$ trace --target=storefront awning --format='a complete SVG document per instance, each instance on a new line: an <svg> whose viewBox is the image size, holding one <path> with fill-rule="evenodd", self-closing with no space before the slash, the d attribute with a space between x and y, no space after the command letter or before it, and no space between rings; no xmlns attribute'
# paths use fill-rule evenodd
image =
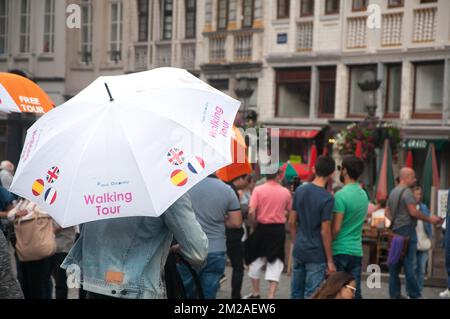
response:
<svg viewBox="0 0 450 319"><path fill-rule="evenodd" d="M280 138L289 138L308 139L312 139L316 137L320 132L319 130L312 130L294 129L290 129L280 128L279 127L278 132L275 130L271 130L273 134L271 135L273 136L277 136Z"/></svg>
<svg viewBox="0 0 450 319"><path fill-rule="evenodd" d="M449 142L448 138L447 140L443 139L406 139L403 144L403 148L407 149L416 150L427 150L429 145L432 143L438 151L444 148L444 146Z"/></svg>

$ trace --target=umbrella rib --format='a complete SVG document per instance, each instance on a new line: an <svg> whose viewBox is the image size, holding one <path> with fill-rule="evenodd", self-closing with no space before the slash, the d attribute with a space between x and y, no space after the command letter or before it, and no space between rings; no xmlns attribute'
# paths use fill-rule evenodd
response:
<svg viewBox="0 0 450 319"><path fill-rule="evenodd" d="M165 117L158 113L148 108L143 107L138 104L140 103L137 103L132 106L140 109L144 111L149 111L154 114L162 118L166 118L166 119L171 121L184 128L192 134L193 134L199 138L211 147L216 150L215 145L213 144L202 136L193 131L187 126L181 123L170 117ZM224 156L226 160L226 156L227 155L220 151L220 155ZM231 135L230 137L230 142L231 140Z"/></svg>
<svg viewBox="0 0 450 319"><path fill-rule="evenodd" d="M80 168L81 162L85 154L87 149L93 138L95 134L98 130L100 126L94 126L94 127L91 134L87 140L81 153L77 164L74 173L74 177L71 184L69 189L71 190L73 187L75 183L77 174ZM63 222L65 225L66 220L66 216L67 208L69 205L72 198L72 196L73 192L69 192L69 196L68 198L66 207L64 211L63 218ZM107 108L103 110L103 115L102 113L101 117L98 122L99 122L104 119L105 115L106 116L107 112Z"/></svg>
<svg viewBox="0 0 450 319"><path fill-rule="evenodd" d="M135 156L134 150L131 145L129 138L125 131L124 125L123 125L121 117L116 115L115 109L117 108L114 108L114 113L113 111L114 116L119 124L121 128L123 135L128 142L129 147L132 154L132 157L140 174L143 183L147 191L148 195L149 198L155 210L156 206L151 195L151 193L146 183L145 182L143 174L141 169Z"/></svg>

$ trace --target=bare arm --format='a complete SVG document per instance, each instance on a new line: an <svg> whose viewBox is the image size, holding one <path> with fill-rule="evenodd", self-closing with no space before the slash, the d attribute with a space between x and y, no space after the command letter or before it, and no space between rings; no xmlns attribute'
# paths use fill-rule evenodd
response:
<svg viewBox="0 0 450 319"><path fill-rule="evenodd" d="M341 231L342 223L344 218L344 214L340 213L335 213L333 214L332 225L332 239L335 240L340 232Z"/></svg>
<svg viewBox="0 0 450 319"><path fill-rule="evenodd" d="M410 215L411 216L417 219L427 222L431 224L438 224L442 221L441 220L439 217L435 216L427 216L420 212L415 205L409 204L411 205L407 205L408 211Z"/></svg>
<svg viewBox="0 0 450 319"><path fill-rule="evenodd" d="M241 211L239 210L237 211L233 211L229 212L227 216L225 218L225 226L228 228L233 228L238 229L242 227L243 220Z"/></svg>
<svg viewBox="0 0 450 319"><path fill-rule="evenodd" d="M297 215L296 211L292 211L289 213L289 217L288 221L291 240L294 241L296 237L297 227Z"/></svg>
<svg viewBox="0 0 450 319"><path fill-rule="evenodd" d="M249 213L248 217L251 229L252 230L254 230L256 227L256 209L251 207L250 206Z"/></svg>
<svg viewBox="0 0 450 319"><path fill-rule="evenodd" d="M324 248L327 260L328 268L328 273L330 273L336 271L333 260L332 249L332 241L331 222L329 221L323 221L321 225L321 235Z"/></svg>

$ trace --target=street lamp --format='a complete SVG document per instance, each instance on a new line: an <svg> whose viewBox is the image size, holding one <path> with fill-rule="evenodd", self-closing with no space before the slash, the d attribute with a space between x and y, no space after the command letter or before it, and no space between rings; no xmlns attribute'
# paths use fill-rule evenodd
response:
<svg viewBox="0 0 450 319"><path fill-rule="evenodd" d="M236 95L238 98L243 100L243 110L244 126L246 126L246 121L248 105L250 97L253 95L254 89L251 87L249 78L245 77L238 80L239 84L235 90Z"/></svg>
<svg viewBox="0 0 450 319"><path fill-rule="evenodd" d="M363 74L363 81L357 83L364 95L364 100L368 115L367 121L368 120L372 122L376 119L377 99L377 92L381 85L382 81L377 79L374 70L369 70Z"/></svg>
<svg viewBox="0 0 450 319"><path fill-rule="evenodd" d="M365 126L370 130L372 130L376 140L378 139L379 133L377 127L379 120L376 116L377 104L377 92L381 85L382 81L377 79L376 71L369 69L363 74L361 82L358 82L358 85L364 95L364 103L367 110L368 115L364 121L360 125ZM370 185L373 187L376 173L375 171L376 167L374 161L376 157L371 154L367 160L369 164L368 170L369 176L368 176Z"/></svg>

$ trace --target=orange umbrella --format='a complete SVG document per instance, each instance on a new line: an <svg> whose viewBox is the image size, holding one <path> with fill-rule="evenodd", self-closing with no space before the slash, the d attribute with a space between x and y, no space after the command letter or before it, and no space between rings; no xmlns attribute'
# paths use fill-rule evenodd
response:
<svg viewBox="0 0 450 319"><path fill-rule="evenodd" d="M25 113L40 113L42 114L47 112L54 108L54 104L50 97L34 82L24 77L10 73L0 73L0 111L8 113L12 112Z"/></svg>
<svg viewBox="0 0 450 319"><path fill-rule="evenodd" d="M233 163L221 169L216 172L217 177L226 182L230 182L240 176L250 174L252 173L252 169L251 165L248 161L248 158L246 152L247 148L243 137L239 130L235 127L233 127L233 137L231 145L232 151Z"/></svg>

